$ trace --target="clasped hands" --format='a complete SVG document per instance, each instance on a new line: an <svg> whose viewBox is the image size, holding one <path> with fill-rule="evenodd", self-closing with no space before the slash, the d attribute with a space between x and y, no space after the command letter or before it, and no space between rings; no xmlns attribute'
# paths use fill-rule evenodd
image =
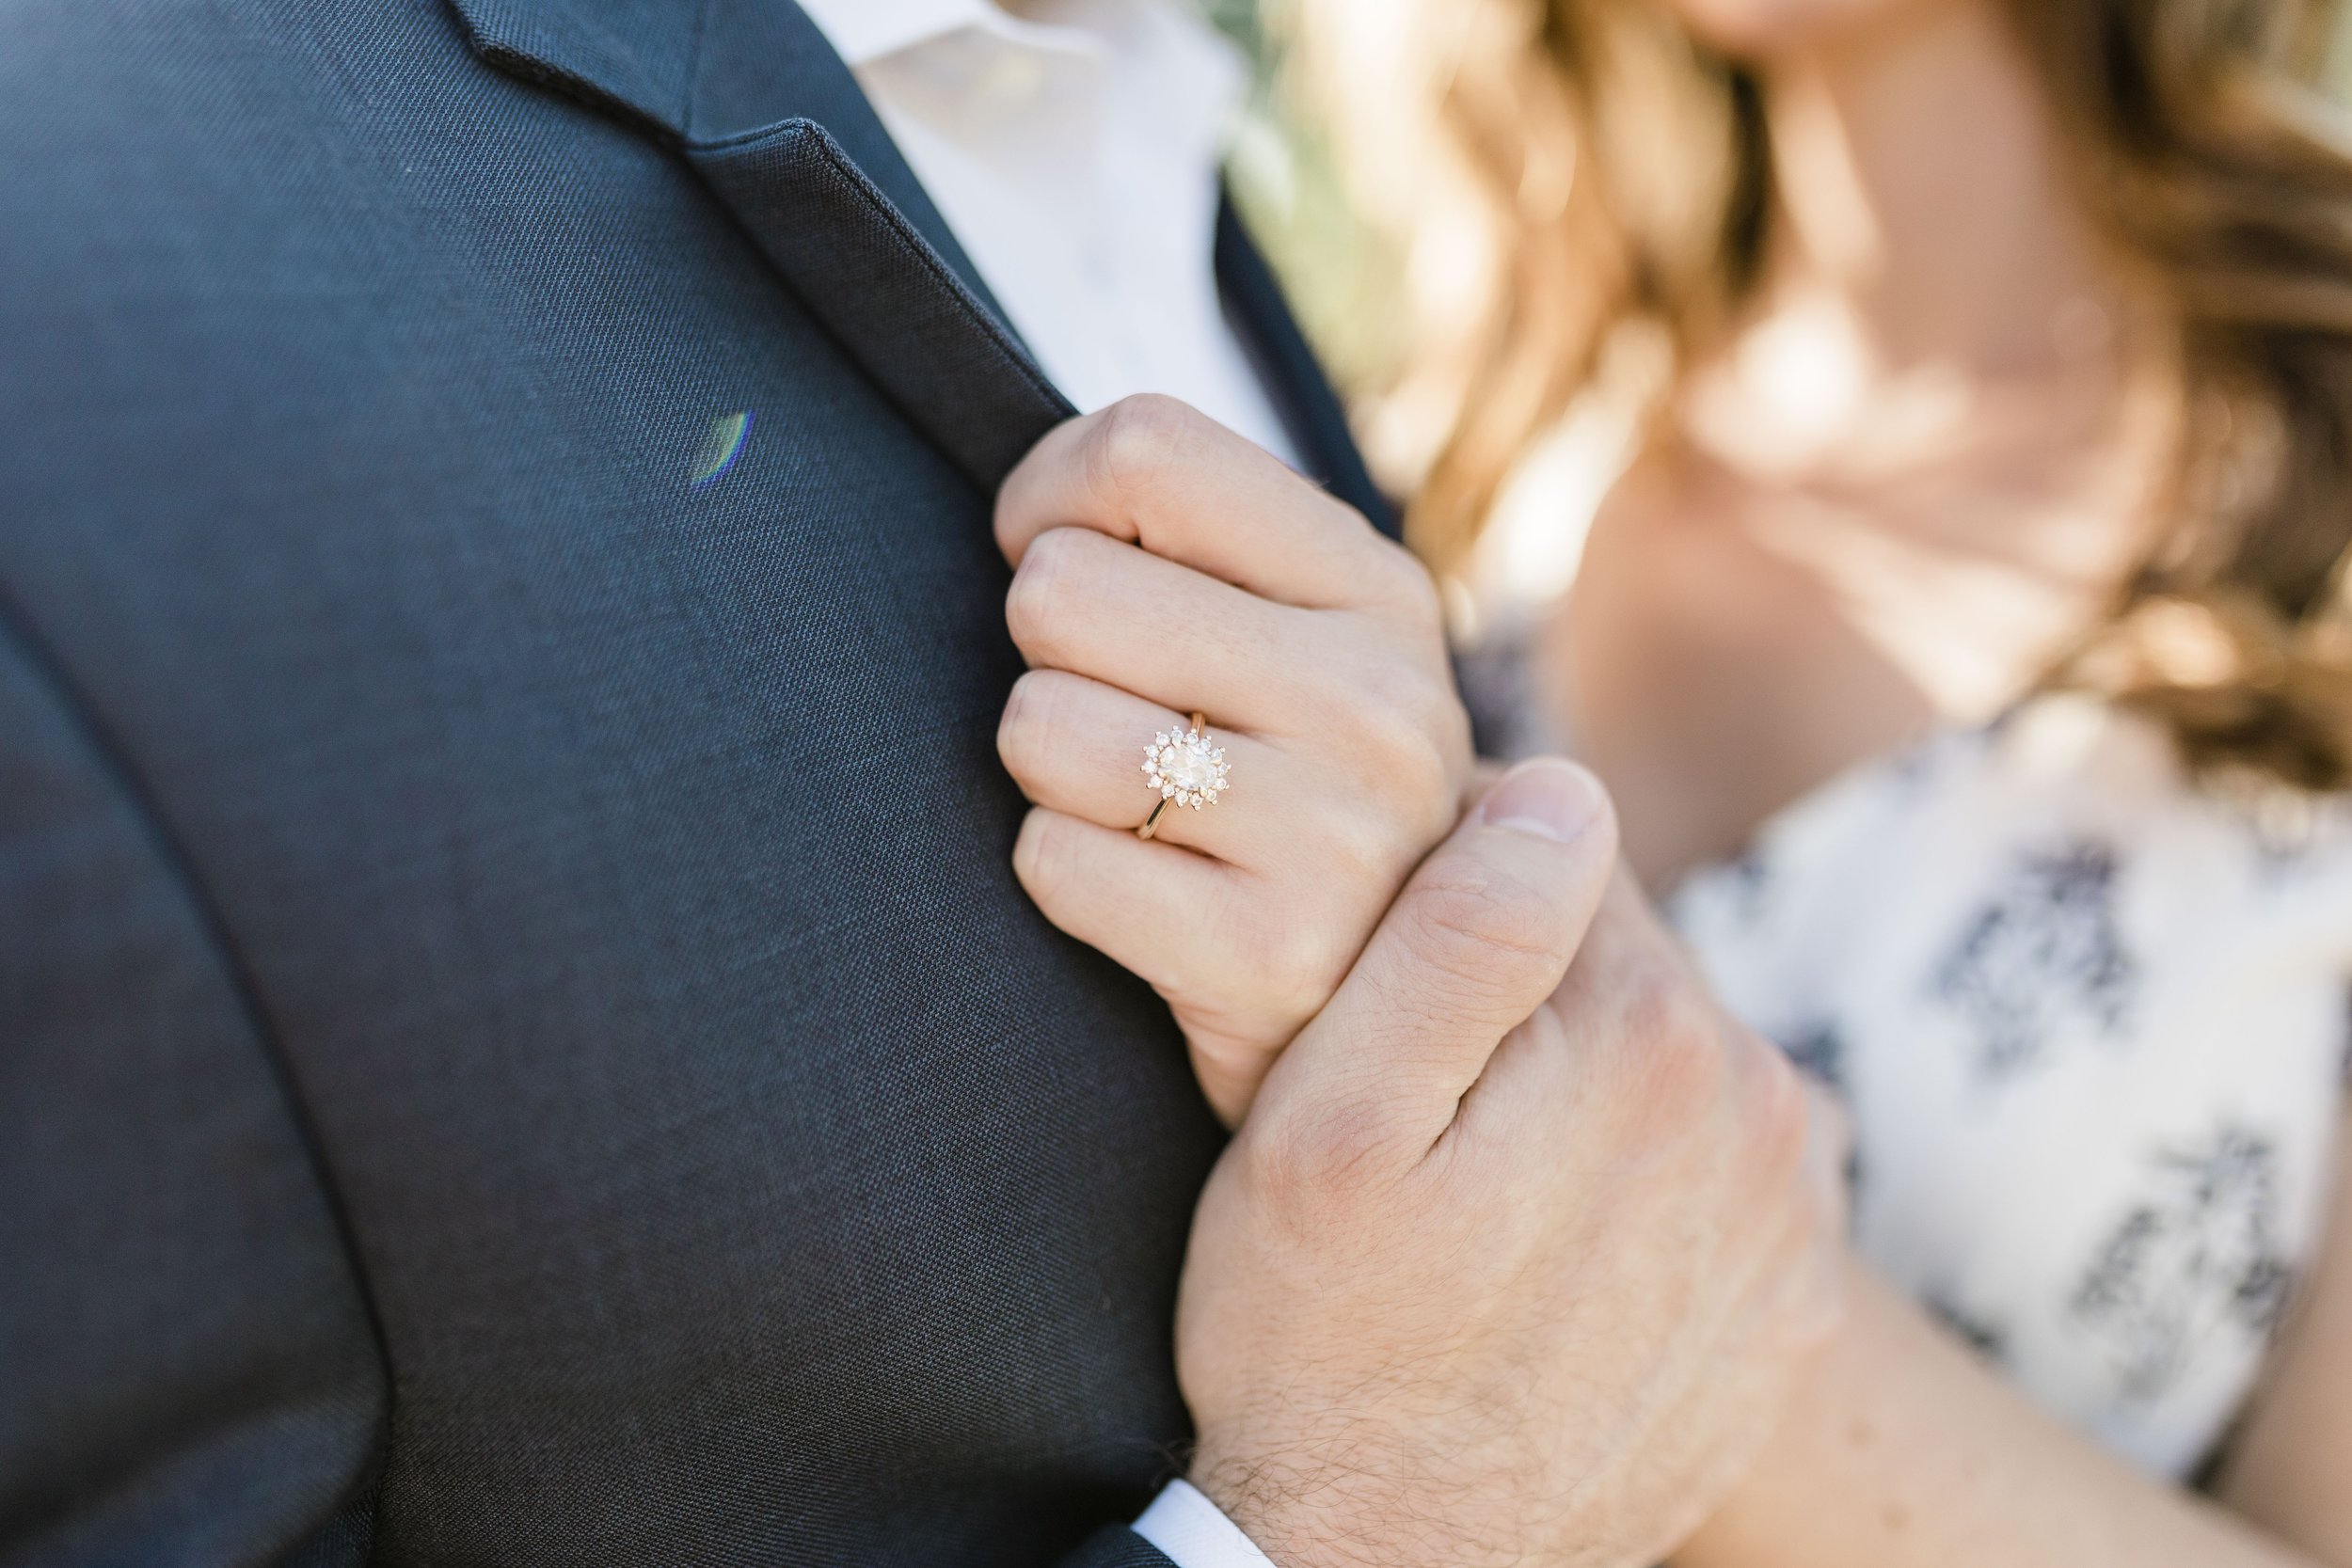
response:
<svg viewBox="0 0 2352 1568"><path fill-rule="evenodd" d="M1190 1478L1283 1568L1508 1563L1646 1564L1661 1559L1728 1494L1839 1317L1840 1136L1782 1057L1724 1013L1616 864L1613 808L1593 776L1562 761L1526 762L1480 787L1428 575L1357 515L1247 441L1172 400L1137 397L1057 428L1011 474L997 501L996 536L1015 569L1008 622L1028 666L1004 712L999 752L1030 800L1014 868L1049 920L1146 978L1172 1007L1210 1104L1237 1131L1200 1200L1179 1299L1177 1371L1199 1433ZM1231 796L1210 811L1168 813L1152 842L1134 834L1153 802L1135 768L1139 744L1204 710L1231 761Z"/></svg>

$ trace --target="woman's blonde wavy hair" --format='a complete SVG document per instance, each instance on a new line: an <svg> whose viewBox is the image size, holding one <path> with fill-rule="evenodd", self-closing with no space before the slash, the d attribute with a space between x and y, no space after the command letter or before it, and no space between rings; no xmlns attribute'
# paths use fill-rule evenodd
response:
<svg viewBox="0 0 2352 1568"><path fill-rule="evenodd" d="M2065 135L2083 203L2117 258L2161 303L2183 413L2162 532L2102 626L2048 673L2048 685L2091 690L2160 718L2201 770L2249 769L2306 788L2352 786L2352 617L2345 560L2352 542L2352 154L2334 108L2308 86L2337 7L2328 0L2005 0L2005 10ZM1719 337L1756 278L1773 182L1756 79L1692 38L1658 0L1290 0L1273 15L1290 32L1294 70L1328 131L1373 224L1420 236L1410 249L1411 330L1381 403L1399 427L1444 431L1434 450L1391 451L1392 467L1418 480L1407 535L1439 571L1459 567L1516 461L1589 384L1622 325L1651 324L1683 364Z"/></svg>

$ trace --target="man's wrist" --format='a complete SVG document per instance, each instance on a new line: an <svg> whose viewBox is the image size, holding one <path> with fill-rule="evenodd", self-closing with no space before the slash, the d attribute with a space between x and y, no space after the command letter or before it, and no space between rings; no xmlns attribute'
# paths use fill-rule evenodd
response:
<svg viewBox="0 0 2352 1568"><path fill-rule="evenodd" d="M1330 1550L1337 1544L1320 1505L1333 1494L1345 1492L1344 1478L1319 1467L1313 1476L1296 1473L1304 1468L1282 1457L1240 1459L1219 1453L1205 1445L1197 1448L1189 1472L1189 1486L1269 1562L1279 1560L1283 1568L1313 1568L1327 1562L1372 1560L1347 1552ZM1300 1451L1285 1448L1282 1454Z"/></svg>
<svg viewBox="0 0 2352 1568"><path fill-rule="evenodd" d="M1347 1453L1362 1459L1395 1447L1360 1429L1343 1431L1248 1445L1245 1457L1205 1438L1197 1445L1188 1478L1190 1485L1267 1559L1284 1568L1358 1568L1366 1563L1420 1564L1454 1560L1430 1488L1399 1484L1390 1465L1344 1464L1333 1457Z"/></svg>

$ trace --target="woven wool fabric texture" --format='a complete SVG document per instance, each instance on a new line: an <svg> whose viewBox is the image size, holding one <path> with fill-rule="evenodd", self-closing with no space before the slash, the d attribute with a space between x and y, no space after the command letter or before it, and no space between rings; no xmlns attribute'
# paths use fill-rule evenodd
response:
<svg viewBox="0 0 2352 1568"><path fill-rule="evenodd" d="M849 81L787 0L484 0L479 4L24 0L0 10L0 1558L11 1563L1150 1565L1161 1560L1123 1529L1186 1435L1168 1357L1169 1308L1194 1194L1220 1144L1167 1015L1142 986L1044 926L1009 873L1021 800L993 758L995 717L1016 672L987 514L1000 467L1059 413ZM1377 505L1263 271L1232 234L1230 290L1316 464L1351 500Z"/></svg>

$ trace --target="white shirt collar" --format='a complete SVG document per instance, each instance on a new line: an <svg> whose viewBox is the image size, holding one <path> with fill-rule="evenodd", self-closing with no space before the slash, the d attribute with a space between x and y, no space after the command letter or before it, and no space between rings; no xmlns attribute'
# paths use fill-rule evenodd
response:
<svg viewBox="0 0 2352 1568"><path fill-rule="evenodd" d="M964 27L976 27L1006 37L1037 40L1037 35L1057 32L1013 17L991 0L800 0L801 7L818 24L848 65L857 68L931 39Z"/></svg>

